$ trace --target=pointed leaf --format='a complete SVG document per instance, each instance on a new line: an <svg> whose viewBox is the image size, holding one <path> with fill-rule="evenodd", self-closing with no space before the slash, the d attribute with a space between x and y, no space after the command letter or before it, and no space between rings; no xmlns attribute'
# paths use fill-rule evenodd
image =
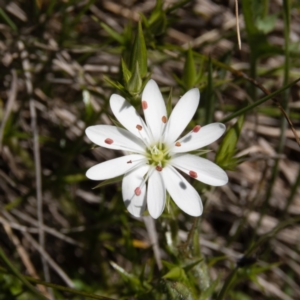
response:
<svg viewBox="0 0 300 300"><path fill-rule="evenodd" d="M119 42L120 44L124 44L124 40L123 36L107 25L105 23L101 22L100 24L101 26L110 36L111 37L115 40Z"/></svg>
<svg viewBox="0 0 300 300"><path fill-rule="evenodd" d="M186 275L184 271L181 267L175 267L171 269L168 273L163 276L163 278L177 280L181 280L186 279Z"/></svg>

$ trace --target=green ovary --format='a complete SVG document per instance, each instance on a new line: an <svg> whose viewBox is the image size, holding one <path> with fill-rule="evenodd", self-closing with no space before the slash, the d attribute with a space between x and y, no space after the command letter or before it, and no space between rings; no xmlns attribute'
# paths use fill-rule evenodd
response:
<svg viewBox="0 0 300 300"><path fill-rule="evenodd" d="M164 167L169 160L170 160L170 156L168 154L168 149L166 149L164 144L159 144L161 145L156 145L147 149L147 155L149 162L149 164L153 165L158 166Z"/></svg>

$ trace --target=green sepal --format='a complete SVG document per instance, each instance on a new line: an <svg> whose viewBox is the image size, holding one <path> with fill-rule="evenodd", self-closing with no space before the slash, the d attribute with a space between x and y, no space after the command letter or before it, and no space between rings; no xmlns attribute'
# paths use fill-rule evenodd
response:
<svg viewBox="0 0 300 300"><path fill-rule="evenodd" d="M238 119L238 120L227 132L223 140L220 145L220 146L216 155L215 161L217 165L224 169L232 170L236 167L238 163L240 158L237 158L233 157L236 153L236 147L244 122L244 115L241 115Z"/></svg>
<svg viewBox="0 0 300 300"><path fill-rule="evenodd" d="M185 266L184 267L185 272L187 272L191 270L192 269L201 262L203 261L203 258L198 259L200 258L197 259L194 261L190 263Z"/></svg>
<svg viewBox="0 0 300 300"><path fill-rule="evenodd" d="M121 62L121 66L122 68L123 78L125 83L128 83L132 75L132 74L127 67L125 62L122 58Z"/></svg>
<svg viewBox="0 0 300 300"><path fill-rule="evenodd" d="M132 54L130 58L130 69L131 73L134 73L136 68L136 63L138 63L139 69L139 73L141 77L142 78L146 76L147 74L147 51L144 36L142 27L141 22L139 22L138 27L138 31L135 38L133 46Z"/></svg>
<svg viewBox="0 0 300 300"><path fill-rule="evenodd" d="M141 77L139 65L138 61L136 61L136 66L129 81L127 85L127 89L130 94L134 96L140 93L142 88L143 82Z"/></svg>
<svg viewBox="0 0 300 300"><path fill-rule="evenodd" d="M189 48L186 54L185 64L184 65L183 76L182 81L186 90L188 90L192 88L196 83L197 78L195 64L192 48Z"/></svg>
<svg viewBox="0 0 300 300"><path fill-rule="evenodd" d="M177 266L173 268L170 271L164 275L163 278L168 279L183 281L186 281L187 279L187 277L185 273L184 269L178 266Z"/></svg>

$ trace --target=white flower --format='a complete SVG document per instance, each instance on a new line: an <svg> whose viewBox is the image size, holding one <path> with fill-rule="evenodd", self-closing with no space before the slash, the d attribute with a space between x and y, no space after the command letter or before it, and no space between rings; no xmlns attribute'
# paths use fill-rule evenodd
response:
<svg viewBox="0 0 300 300"><path fill-rule="evenodd" d="M153 218L158 218L162 213L165 207L167 191L178 206L186 213L192 216L198 216L202 214L203 208L200 196L193 187L176 169L178 169L193 178L209 185L220 186L228 182L227 174L217 165L206 159L186 153L208 145L218 139L225 132L225 125L220 123L213 123L200 128L199 124L183 137L179 137L189 123L196 111L199 103L200 94L198 89L194 88L185 93L173 110L168 121L165 103L161 93L155 81L151 79L147 84L142 95L142 105L146 122L139 116L134 107L127 102L123 97L113 94L110 99L110 107L116 118L126 129L108 125L99 125L88 127L86 133L90 140L96 144L106 148L126 151L130 154L101 163L90 168L85 175L91 180L103 180L113 178L124 174L122 185L123 199L128 210L133 216L140 217L143 213L147 205L148 211Z"/></svg>

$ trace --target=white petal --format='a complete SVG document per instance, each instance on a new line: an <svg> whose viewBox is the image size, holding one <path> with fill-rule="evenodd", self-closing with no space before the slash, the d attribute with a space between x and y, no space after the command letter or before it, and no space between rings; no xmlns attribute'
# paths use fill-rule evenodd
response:
<svg viewBox="0 0 300 300"><path fill-rule="evenodd" d="M164 209L166 200L166 190L161 176L161 172L158 171L154 169L153 173L151 175L148 180L147 202L147 205L149 213L154 219L157 219L162 213Z"/></svg>
<svg viewBox="0 0 300 300"><path fill-rule="evenodd" d="M140 138L142 138L148 142L149 144L148 129L144 121L139 115L134 107L122 97L116 94L113 94L110 98L110 105L111 109L115 116L122 125L128 130L135 135ZM141 128L143 129L138 129L139 126L143 127Z"/></svg>
<svg viewBox="0 0 300 300"><path fill-rule="evenodd" d="M143 155L135 154L131 154L133 155L128 155L117 158L103 162L92 167L87 171L86 175L89 179L96 180L103 180L113 178L122 175L141 164L146 164L147 161Z"/></svg>
<svg viewBox="0 0 300 300"><path fill-rule="evenodd" d="M164 141L168 144L173 143L180 135L186 127L191 120L195 113L197 109L199 102L200 98L200 94L199 89L195 88L185 93L178 102L173 110L169 120L166 127L164 137Z"/></svg>
<svg viewBox="0 0 300 300"><path fill-rule="evenodd" d="M176 156L172 159L170 163L175 167L179 169L187 174L192 177L204 183L214 186L218 186L225 185L228 181L228 177L224 170L223 170L218 166L214 163L204 158L189 154L184 154Z"/></svg>
<svg viewBox="0 0 300 300"><path fill-rule="evenodd" d="M226 129L225 125L221 123L211 123L211 124L201 127L201 128L198 132L194 132L192 131L177 141L182 145L178 147L175 146L172 150L173 153L181 153L195 150L206 146L212 143L218 139L222 136Z"/></svg>
<svg viewBox="0 0 300 300"><path fill-rule="evenodd" d="M186 213L192 216L200 216L203 211L203 207L200 196L187 180L172 167L168 166L162 169L162 175L166 188L169 193L171 197L181 210L182 210Z"/></svg>
<svg viewBox="0 0 300 300"><path fill-rule="evenodd" d="M125 205L127 209L133 216L138 217L142 216L146 206L146 185L143 183L144 179L144 175L149 171L149 165L144 165L137 168L128 173L125 174L122 183L122 194ZM135 192L137 188L140 188L140 193L138 196Z"/></svg>
<svg viewBox="0 0 300 300"><path fill-rule="evenodd" d="M145 152L145 146L143 142L138 138L128 131L124 129L109 125L98 125L94 126L91 126L87 128L85 132L89 139L94 143L100 146L111 149L130 151L134 152L143 153Z"/></svg>
<svg viewBox="0 0 300 300"><path fill-rule="evenodd" d="M167 116L165 103L157 84L154 80L150 79L146 85L142 94L142 105L146 121L148 126L151 131L154 141L158 141L160 139L164 129Z"/></svg>

